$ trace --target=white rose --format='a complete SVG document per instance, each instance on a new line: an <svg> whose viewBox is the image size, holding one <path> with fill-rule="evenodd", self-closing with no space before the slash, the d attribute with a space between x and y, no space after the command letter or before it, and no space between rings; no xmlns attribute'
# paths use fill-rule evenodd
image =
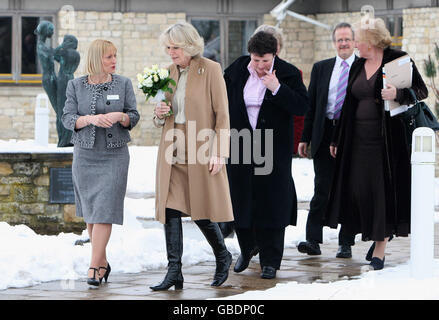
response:
<svg viewBox="0 0 439 320"><path fill-rule="evenodd" d="M145 80L142 82L142 84L143 86L148 87L152 87L153 85L153 83L151 79L149 78Z"/></svg>
<svg viewBox="0 0 439 320"><path fill-rule="evenodd" d="M167 69L162 69L159 71L159 75L160 79L166 79L168 77L169 73Z"/></svg>
<svg viewBox="0 0 439 320"><path fill-rule="evenodd" d="M158 82L159 81L159 77L155 74L153 78L154 80L154 82Z"/></svg>

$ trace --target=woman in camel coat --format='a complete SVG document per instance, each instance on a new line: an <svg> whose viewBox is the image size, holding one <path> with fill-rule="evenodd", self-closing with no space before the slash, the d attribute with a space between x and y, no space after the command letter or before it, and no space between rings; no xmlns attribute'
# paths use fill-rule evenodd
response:
<svg viewBox="0 0 439 320"><path fill-rule="evenodd" d="M229 119L227 95L220 65L208 59L199 56L192 58L188 72L187 78L185 104L185 115L188 123L186 128L190 127L196 129L194 136L195 140L202 129L213 129L220 139L216 138L216 155L223 158L229 158ZM212 177L208 169L208 164L197 162L188 165L188 175L190 203L191 207L190 213L185 213L191 216L192 220L208 219L217 222L232 221L233 217L228 180L226 170L222 170ZM156 176L156 219L165 224L165 209L168 196L171 171L171 161L166 161L166 149L169 157L173 155L168 150L172 150L173 140L165 137L172 137L170 130L174 129L175 116L171 115L165 121L159 146ZM176 80L178 87L179 73L177 67L174 63L170 68L170 77ZM196 144L195 157L200 149L205 145L205 141L189 141ZM167 94L167 101L173 101L173 94ZM192 138L189 133L187 138ZM205 163L209 159L203 159Z"/></svg>
<svg viewBox="0 0 439 320"><path fill-rule="evenodd" d="M200 56L203 50L203 40L193 26L187 23L178 23L165 30L161 37L161 42L174 62L170 67L170 76L178 84L173 88L173 94L166 95L170 105L163 102L154 109L154 124L163 127L158 154L156 178L156 219L164 224L168 258L168 272L162 283L150 288L154 290L166 290L173 286L177 289L182 289L183 277L181 272L182 238L181 216L190 216L199 227L211 246L216 258L216 271L211 286L219 286L227 279L232 257L225 246L224 239L216 222L233 221L233 215L227 175L224 165L225 160L229 155L229 120L227 94L220 64ZM166 117L171 107L174 113Z"/></svg>

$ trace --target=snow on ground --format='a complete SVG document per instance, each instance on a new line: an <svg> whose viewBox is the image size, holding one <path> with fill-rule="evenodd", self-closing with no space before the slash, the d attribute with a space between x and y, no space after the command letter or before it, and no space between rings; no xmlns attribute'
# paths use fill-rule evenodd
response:
<svg viewBox="0 0 439 320"><path fill-rule="evenodd" d="M136 197L136 195L153 195L155 191L155 172L157 153L157 147L140 147L130 146L131 157L128 178L127 195L134 195L125 199L125 218L123 226L114 225L112 235L106 252L114 273L136 273L154 269L163 268L167 266L163 226L154 220L154 198L145 199ZM89 242L81 246L74 246L75 240L88 238L86 230L81 236L61 233L57 236L48 236L38 235L25 225L11 226L4 222L0 222L0 286L0 290L12 287L25 287L48 281L77 279L86 277L91 251ZM433 279L425 280L415 280L410 278L408 264L375 272L366 273L354 280L344 280L328 283L299 284L294 282L280 285L265 291L253 291L227 299L371 299L439 298L439 261L435 261L437 271ZM209 246L196 226L192 223L183 223L184 245L183 264L187 266L206 261L214 261L214 257ZM293 159L292 171L299 201L309 201L313 194L314 177L312 161L305 159ZM0 152L72 152L72 148L57 148L54 144L46 148L34 145L32 141L0 141ZM295 247L298 242L305 239L305 231L307 211L299 209L297 226L286 228L285 247ZM338 231L324 227L324 242L337 241ZM225 243L232 254L239 254L239 246L236 238L228 238ZM439 179L436 179L436 199L439 199ZM439 223L439 214L434 217ZM389 292L395 292L390 297Z"/></svg>
<svg viewBox="0 0 439 320"><path fill-rule="evenodd" d="M296 282L291 282L283 284L278 284L273 288L267 290L255 291L249 291L245 293L227 297L222 299L233 300L270 300L274 299L279 300L363 300L367 299L382 300L435 300L439 299L439 261L437 258L434 262L435 270L434 277L425 279L415 279L411 277L409 263L404 264L393 268L386 268L380 271L366 272L352 280L343 280L327 283L320 283L316 282L309 284L300 284Z"/></svg>
<svg viewBox="0 0 439 320"><path fill-rule="evenodd" d="M73 153L73 147L58 148L56 144L50 144L47 146L43 146L36 143L32 140L18 140L12 139L7 141L4 140L0 140L0 153L10 153L8 152L17 153L27 153L31 152L36 153L53 153L51 152L58 153Z"/></svg>
<svg viewBox="0 0 439 320"><path fill-rule="evenodd" d="M67 234L62 233L57 236L48 236L38 235L28 227L23 225L11 226L5 222L0 222L0 242L2 243L0 251L0 290L10 287L22 287L34 285L46 281L76 279L86 276L91 252L90 242L78 247L73 244L79 239L86 239L88 236L86 231L80 236L71 233ZM167 264L163 226L157 222L146 222L147 228L143 227L141 222L136 218L140 210L148 216L153 216L154 199L141 200L127 199L125 206L126 207L124 226L114 225L112 234L107 250L107 255L112 267L112 271L116 273L136 273L159 268L165 268ZM210 247L194 223L183 223L184 240L183 261L184 266L194 265L207 261L215 261ZM307 211L300 211L298 217L298 227L288 227L286 231L286 247L295 247L297 242L304 239ZM231 254L239 254L239 247L236 237L226 239L226 244ZM337 231L327 229L324 233L325 241L330 241L337 238Z"/></svg>
<svg viewBox="0 0 439 320"><path fill-rule="evenodd" d="M128 195L133 193L153 195L155 192L155 185L156 167L158 147L145 147L129 146L130 158L130 163L128 175L127 193Z"/></svg>

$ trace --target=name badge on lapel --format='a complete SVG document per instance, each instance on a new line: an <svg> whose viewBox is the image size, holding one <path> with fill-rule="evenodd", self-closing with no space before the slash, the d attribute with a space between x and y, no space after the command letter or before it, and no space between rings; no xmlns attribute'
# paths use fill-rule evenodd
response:
<svg viewBox="0 0 439 320"><path fill-rule="evenodd" d="M119 95L107 95L107 100L119 100Z"/></svg>

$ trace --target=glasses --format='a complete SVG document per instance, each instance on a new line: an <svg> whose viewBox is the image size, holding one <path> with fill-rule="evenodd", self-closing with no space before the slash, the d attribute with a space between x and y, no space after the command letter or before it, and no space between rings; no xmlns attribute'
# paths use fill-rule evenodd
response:
<svg viewBox="0 0 439 320"><path fill-rule="evenodd" d="M340 44L344 42L349 43L353 40L349 38L344 38L346 39L338 39L336 42Z"/></svg>

